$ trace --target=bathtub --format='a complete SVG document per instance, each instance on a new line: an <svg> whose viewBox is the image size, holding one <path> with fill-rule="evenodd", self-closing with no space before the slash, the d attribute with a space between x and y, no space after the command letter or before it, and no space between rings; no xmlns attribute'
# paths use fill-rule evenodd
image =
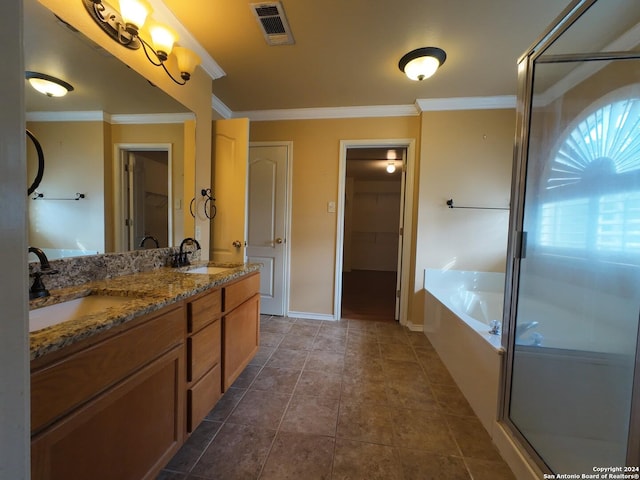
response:
<svg viewBox="0 0 640 480"><path fill-rule="evenodd" d="M424 280L424 317L423 330L477 416L491 437L499 451L518 479L534 480L543 477L532 461L498 420L498 412L501 401L501 374L505 357L500 335L489 334L491 320L502 320L504 289L504 273L426 269Z"/></svg>
<svg viewBox="0 0 640 480"><path fill-rule="evenodd" d="M501 345L501 336L490 333L492 319L501 323L503 307L504 277L503 273L426 269L425 274L425 313L423 330L485 428L490 432L496 420L499 401L500 381L504 349Z"/></svg>

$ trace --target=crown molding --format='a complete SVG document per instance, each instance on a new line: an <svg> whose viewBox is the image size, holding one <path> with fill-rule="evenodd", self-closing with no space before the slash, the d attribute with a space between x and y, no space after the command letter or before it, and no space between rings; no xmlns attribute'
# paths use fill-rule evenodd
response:
<svg viewBox="0 0 640 480"><path fill-rule="evenodd" d="M468 110L495 109L511 109L516 107L516 95L506 95L504 96L480 97L460 97L448 98L416 99L416 105L420 112L431 111Z"/></svg>
<svg viewBox="0 0 640 480"><path fill-rule="evenodd" d="M195 120L195 114L190 112L186 112L182 113L169 113L147 114L113 114L109 123L114 124L172 124L183 123L189 120Z"/></svg>
<svg viewBox="0 0 640 480"><path fill-rule="evenodd" d="M232 118L234 116L233 111L226 106L216 95L212 94L212 107L214 111L215 111L225 119Z"/></svg>
<svg viewBox="0 0 640 480"><path fill-rule="evenodd" d="M32 112L26 112L25 116L26 121L55 122L87 122L98 121L111 122L111 117L108 113L101 111L62 111L58 112L54 111L36 111Z"/></svg>
<svg viewBox="0 0 640 480"><path fill-rule="evenodd" d="M420 113L416 109L415 105L385 105L379 106L339 107L290 109L270 110L242 111L233 113L233 118L246 117L253 121L301 120L306 119L326 119L349 118L383 117L416 116Z"/></svg>
<svg viewBox="0 0 640 480"><path fill-rule="evenodd" d="M162 0L149 0L152 6L155 19L169 25L176 30L179 37L179 44L188 48L200 56L201 62L200 67L214 80L227 75L224 71L211 56L184 26L180 22L170 9L166 6Z"/></svg>
<svg viewBox="0 0 640 480"><path fill-rule="evenodd" d="M112 115L106 112L100 111L79 111L47 112L42 111L38 112L27 112L25 115L26 121L53 122L87 122L98 121L113 124L170 124L183 123L189 120L195 120L195 115L190 112L181 113L153 114L116 114Z"/></svg>

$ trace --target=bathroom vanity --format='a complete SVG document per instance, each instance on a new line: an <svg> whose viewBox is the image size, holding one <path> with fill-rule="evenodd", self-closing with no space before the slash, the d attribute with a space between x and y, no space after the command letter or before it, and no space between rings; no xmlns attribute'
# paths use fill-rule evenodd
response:
<svg viewBox="0 0 640 480"><path fill-rule="evenodd" d="M89 295L119 295L125 299L116 306L93 313L31 333L31 393L32 479L153 479L185 441L257 352L259 341L259 266L248 265L229 269L213 274L204 273L194 274L167 268L105 280L70 290Z"/></svg>

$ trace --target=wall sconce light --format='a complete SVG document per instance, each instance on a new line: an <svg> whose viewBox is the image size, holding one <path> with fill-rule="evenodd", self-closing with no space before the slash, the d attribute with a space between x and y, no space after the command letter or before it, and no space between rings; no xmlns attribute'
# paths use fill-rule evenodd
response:
<svg viewBox="0 0 640 480"><path fill-rule="evenodd" d="M416 81L420 81L432 76L436 71L446 60L446 53L442 49L435 47L423 47L411 51L403 56L400 60L398 65L400 70L406 74L409 79Z"/></svg>
<svg viewBox="0 0 640 480"><path fill-rule="evenodd" d="M153 10L145 0L119 0L119 11L104 0L82 0L87 11L98 25L113 39L125 47L135 50L142 46L146 56L153 65L162 67L170 78L179 85L185 85L200 62L199 56L187 48L174 46L178 39L176 32L169 27L153 21L149 22L148 29L150 42L141 37L139 33ZM175 57L180 75L180 79L176 78L167 67L166 62L172 53Z"/></svg>
<svg viewBox="0 0 640 480"><path fill-rule="evenodd" d="M25 71L25 77L29 82L31 86L39 92L50 97L61 97L74 90L74 87L65 81L49 75L32 71Z"/></svg>

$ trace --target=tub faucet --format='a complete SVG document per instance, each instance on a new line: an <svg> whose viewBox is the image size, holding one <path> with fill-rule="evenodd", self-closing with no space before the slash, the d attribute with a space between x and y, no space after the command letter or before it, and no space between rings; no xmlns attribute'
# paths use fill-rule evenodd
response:
<svg viewBox="0 0 640 480"><path fill-rule="evenodd" d="M144 236L139 244L139 248L143 248L146 241L148 240L152 240L154 243L156 248L159 248L159 243L157 239L153 236L151 235L148 235Z"/></svg>
<svg viewBox="0 0 640 480"><path fill-rule="evenodd" d="M30 288L29 295L30 300L37 298L46 297L50 295L50 293L46 288L41 277L44 275L58 274L57 270L52 269L44 251L37 247L29 247L27 252L33 253L38 257L40 264L40 270L29 275L34 277L34 282Z"/></svg>
<svg viewBox="0 0 640 480"><path fill-rule="evenodd" d="M516 329L515 331L516 335L516 339L518 339L526 332L538 326L539 322L537 321L530 321L532 322L527 322L521 323L516 325Z"/></svg>
<svg viewBox="0 0 640 480"><path fill-rule="evenodd" d="M181 242L178 253L174 254L174 258L172 264L174 267L178 267L190 265L190 262L187 255L191 252L184 251L184 245L191 245L195 244L196 250L200 250L201 247L198 241L190 237L187 237Z"/></svg>

